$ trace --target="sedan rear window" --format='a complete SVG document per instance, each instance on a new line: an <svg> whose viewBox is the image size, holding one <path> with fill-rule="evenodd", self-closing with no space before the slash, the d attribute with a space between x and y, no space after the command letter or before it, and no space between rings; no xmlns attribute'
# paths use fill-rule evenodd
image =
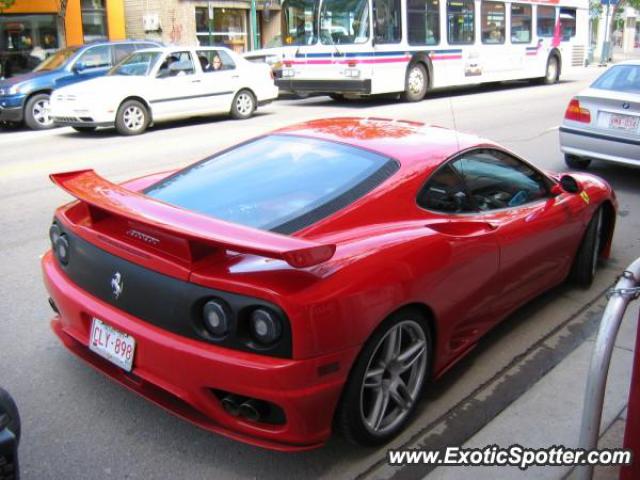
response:
<svg viewBox="0 0 640 480"><path fill-rule="evenodd" d="M611 68L595 81L591 88L626 92L640 93L640 65L618 65Z"/></svg>
<svg viewBox="0 0 640 480"><path fill-rule="evenodd" d="M285 135L271 135L241 145L198 163L148 188L145 193L151 197L179 207L238 224L281 233L291 233L314 223L359 199L397 171L399 167L396 161L366 150L329 141Z"/></svg>

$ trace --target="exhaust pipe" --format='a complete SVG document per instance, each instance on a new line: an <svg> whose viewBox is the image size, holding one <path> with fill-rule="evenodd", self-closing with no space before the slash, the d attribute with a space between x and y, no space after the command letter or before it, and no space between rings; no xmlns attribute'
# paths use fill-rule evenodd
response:
<svg viewBox="0 0 640 480"><path fill-rule="evenodd" d="M240 414L240 410L241 404L244 398L235 395L231 394L224 397L221 401L222 406L225 411L229 414L233 416L237 416Z"/></svg>
<svg viewBox="0 0 640 480"><path fill-rule="evenodd" d="M267 409L263 401L258 400L254 399L250 399L243 403L239 407L239 412L240 416L252 421L256 422L260 421L261 418L265 416Z"/></svg>

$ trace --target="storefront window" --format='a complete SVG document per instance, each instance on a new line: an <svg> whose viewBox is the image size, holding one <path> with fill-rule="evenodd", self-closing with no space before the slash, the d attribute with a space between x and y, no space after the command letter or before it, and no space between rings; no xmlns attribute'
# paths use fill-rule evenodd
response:
<svg viewBox="0 0 640 480"><path fill-rule="evenodd" d="M83 34L84 42L87 43L89 42L108 39L108 35L105 4L105 0L81 0L81 7Z"/></svg>
<svg viewBox="0 0 640 480"><path fill-rule="evenodd" d="M213 9L213 19L211 31L211 37L209 30L209 13L207 8L203 8L197 7L195 12L196 18L196 32L198 43L203 46L208 45L224 46L240 53L244 52L247 48L247 11L240 9L218 8Z"/></svg>
<svg viewBox="0 0 640 480"><path fill-rule="evenodd" d="M6 15L0 16L0 77L7 77L32 70L50 54L59 47L59 39L56 15Z"/></svg>

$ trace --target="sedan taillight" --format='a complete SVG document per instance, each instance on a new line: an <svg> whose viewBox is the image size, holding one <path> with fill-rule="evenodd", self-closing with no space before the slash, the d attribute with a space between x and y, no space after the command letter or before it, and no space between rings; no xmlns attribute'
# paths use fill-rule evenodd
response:
<svg viewBox="0 0 640 480"><path fill-rule="evenodd" d="M565 119L579 122L584 123L591 123L591 118L590 112L587 108L582 108L578 99L574 98L570 102L565 113Z"/></svg>

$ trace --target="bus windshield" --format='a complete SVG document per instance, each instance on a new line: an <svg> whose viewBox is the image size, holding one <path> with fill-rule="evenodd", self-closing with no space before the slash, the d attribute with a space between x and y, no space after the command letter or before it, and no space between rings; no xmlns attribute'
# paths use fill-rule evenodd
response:
<svg viewBox="0 0 640 480"><path fill-rule="evenodd" d="M316 43L317 35L317 0L285 0L282 9L283 13L282 20L283 45L299 46L310 45Z"/></svg>
<svg viewBox="0 0 640 480"><path fill-rule="evenodd" d="M359 44L366 43L369 38L370 33L369 4L369 0L325 0L322 4L320 14L320 40L322 44L331 45Z"/></svg>

